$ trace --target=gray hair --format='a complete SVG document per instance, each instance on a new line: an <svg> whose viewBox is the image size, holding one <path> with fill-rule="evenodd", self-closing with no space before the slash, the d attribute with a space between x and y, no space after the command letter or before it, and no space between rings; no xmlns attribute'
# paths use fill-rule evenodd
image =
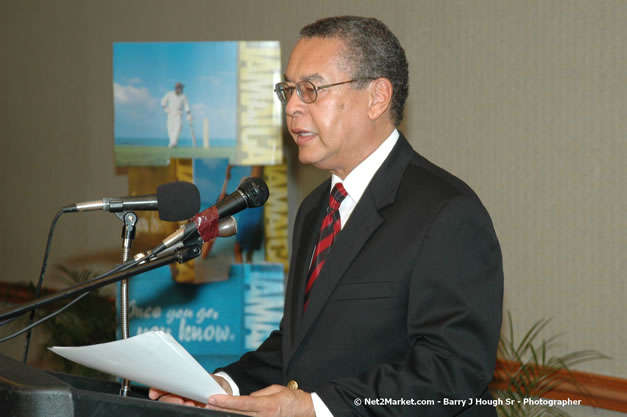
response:
<svg viewBox="0 0 627 417"><path fill-rule="evenodd" d="M388 79L392 83L393 91L391 110L392 120L397 127L402 119L409 86L408 77L408 65L405 53L397 38L384 23L377 19L353 16L342 16L321 19L304 27L300 32L301 38L336 38L344 41L345 47L339 64L353 72L353 79L363 79L370 80L383 77ZM367 82L357 83L359 88L365 86Z"/></svg>

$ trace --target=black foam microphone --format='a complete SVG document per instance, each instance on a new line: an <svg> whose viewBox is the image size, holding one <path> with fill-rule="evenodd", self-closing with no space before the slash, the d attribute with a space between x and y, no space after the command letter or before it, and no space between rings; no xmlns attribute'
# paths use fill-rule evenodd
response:
<svg viewBox="0 0 627 417"><path fill-rule="evenodd" d="M101 210L112 212L118 212L138 210L158 210L160 219L166 221L179 221L188 219L198 212L200 205L200 196L197 187L193 184L186 182L178 181L158 186L156 194L136 196L105 198L99 200L76 203L63 208L64 213Z"/></svg>
<svg viewBox="0 0 627 417"><path fill-rule="evenodd" d="M200 237L204 243L218 236L230 236L237 231L226 218L231 215L248 208L260 207L267 201L269 194L267 184L259 177L249 177L241 183L237 190L226 197L215 205L204 210L193 217L190 222L182 226L175 232L164 239L161 244L148 252L148 256L155 255L190 238Z"/></svg>

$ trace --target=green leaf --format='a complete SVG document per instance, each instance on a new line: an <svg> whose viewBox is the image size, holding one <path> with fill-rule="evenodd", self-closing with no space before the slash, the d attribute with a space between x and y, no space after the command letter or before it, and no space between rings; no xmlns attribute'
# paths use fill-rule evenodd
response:
<svg viewBox="0 0 627 417"><path fill-rule="evenodd" d="M493 393L495 397L503 399L504 405L497 407L497 414L502 417L537 417L546 416L569 417L568 413L559 407L551 407L547 405L523 405L524 398L541 397L565 382L580 386L570 371L573 366L594 360L609 358L596 350L582 350L556 356L551 353L557 345L557 341L561 334L555 334L541 340L541 334L547 327L551 320L543 319L537 320L524 335L520 343L515 343L515 332L511 312L508 311L509 329L501 335L498 346L498 356L505 360L520 364L518 368L510 371L508 384L506 390L498 390ZM512 399L515 403L507 405L505 399ZM589 395L581 386L582 395Z"/></svg>

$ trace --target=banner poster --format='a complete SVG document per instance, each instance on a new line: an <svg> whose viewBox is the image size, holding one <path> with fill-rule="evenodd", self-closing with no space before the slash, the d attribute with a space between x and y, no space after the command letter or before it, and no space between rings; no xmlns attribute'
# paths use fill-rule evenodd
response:
<svg viewBox="0 0 627 417"><path fill-rule="evenodd" d="M281 80L280 46L278 41L232 41L228 42L117 42L113 44L114 143L116 166L165 166L174 158L227 158L232 165L278 165L283 161L281 131L281 105L273 93L274 84Z"/></svg>
<svg viewBox="0 0 627 417"><path fill-rule="evenodd" d="M152 194L158 185L176 180L193 182L201 194L201 212L236 190L243 179L250 176L264 177L271 194L263 207L246 209L234 215L238 225L238 233L231 237L220 237L203 245L201 256L182 264L174 264L151 271L129 280L129 332L131 336L157 329L170 333L209 371L238 359L245 352L256 348L274 329L278 329L283 310L285 273L288 263L287 171L282 152L281 107L273 92L273 85L281 80L279 42L239 41L241 42L115 43L113 47L114 127L116 164L128 171L129 195ZM156 212L143 212L138 214L133 254L154 247L183 223L161 221Z"/></svg>

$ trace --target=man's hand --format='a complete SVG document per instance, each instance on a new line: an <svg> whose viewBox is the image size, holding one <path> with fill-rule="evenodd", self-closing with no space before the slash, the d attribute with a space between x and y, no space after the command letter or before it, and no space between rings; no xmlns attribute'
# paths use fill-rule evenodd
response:
<svg viewBox="0 0 627 417"><path fill-rule="evenodd" d="M148 395L150 399L164 402L169 403L189 406L200 407L205 407L206 404L197 402L189 399L154 388L150 388ZM211 376L215 379L218 384L230 395L232 394L231 388L228 383L224 378L212 374Z"/></svg>
<svg viewBox="0 0 627 417"><path fill-rule="evenodd" d="M196 407L203 407L206 405L201 403L169 393L154 388L150 388L148 395L150 399L162 402L181 405Z"/></svg>
<svg viewBox="0 0 627 417"><path fill-rule="evenodd" d="M295 390L279 385L273 385L255 392L248 396L215 395L209 398L207 408L212 408L224 411L229 411L250 416L263 417L315 417L311 394L300 390Z"/></svg>

